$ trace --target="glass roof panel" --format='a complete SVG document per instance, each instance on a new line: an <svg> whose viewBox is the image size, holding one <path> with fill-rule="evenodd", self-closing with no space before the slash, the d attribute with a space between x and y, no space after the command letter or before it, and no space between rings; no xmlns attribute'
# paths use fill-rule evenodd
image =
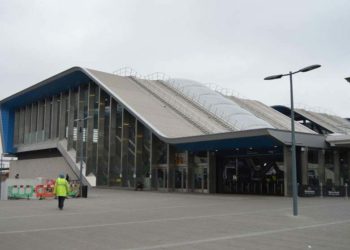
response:
<svg viewBox="0 0 350 250"><path fill-rule="evenodd" d="M224 96L200 83L192 80L182 79L170 79L164 82L170 85L176 89L189 99L195 102L204 108L210 113L215 116L223 120L227 123L238 130L243 130L263 128L273 128L273 126L265 121L257 117L252 113L245 109L244 109L235 102L234 101L224 97Z"/></svg>

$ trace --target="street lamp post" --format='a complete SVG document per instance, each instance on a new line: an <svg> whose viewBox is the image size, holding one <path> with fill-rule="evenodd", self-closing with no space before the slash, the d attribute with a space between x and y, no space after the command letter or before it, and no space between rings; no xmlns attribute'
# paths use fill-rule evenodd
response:
<svg viewBox="0 0 350 250"><path fill-rule="evenodd" d="M297 193L297 179L296 158L295 134L294 117L294 110L293 89L293 82L292 75L301 72L307 72L315 69L321 67L321 65L312 65L307 67L306 67L294 72L290 71L289 73L285 74L274 75L264 78L264 80L272 80L281 78L285 76L289 76L290 80L290 90L291 112L291 129L292 151L292 185L293 205L293 215L296 216L298 215Z"/></svg>

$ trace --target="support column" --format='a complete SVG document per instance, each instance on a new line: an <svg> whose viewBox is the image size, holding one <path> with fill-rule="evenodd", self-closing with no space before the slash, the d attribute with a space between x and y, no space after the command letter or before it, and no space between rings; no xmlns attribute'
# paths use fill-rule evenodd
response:
<svg viewBox="0 0 350 250"><path fill-rule="evenodd" d="M302 185L308 185L308 152L309 148L307 147L302 147L301 150L301 169Z"/></svg>
<svg viewBox="0 0 350 250"><path fill-rule="evenodd" d="M65 137L65 129L66 117L67 103L67 99L68 97L63 93L61 93L60 98L60 113L59 118L60 116L59 122L58 135L60 140L64 139Z"/></svg>
<svg viewBox="0 0 350 250"><path fill-rule="evenodd" d="M73 146L73 136L74 118L74 93L72 89L69 90L68 101L68 105L69 109L68 116L68 127L67 150L70 150Z"/></svg>
<svg viewBox="0 0 350 250"><path fill-rule="evenodd" d="M29 138L30 144L35 144L36 142L35 138L34 134L35 136L36 119L36 112L35 108L36 108L34 103L32 103L31 106L30 121L31 121L29 134Z"/></svg>
<svg viewBox="0 0 350 250"><path fill-rule="evenodd" d="M136 132L135 153L136 157L135 159L136 171L135 169L136 177L136 186L138 182L145 183L146 178L144 170L144 166L142 157L144 152L143 151L145 150L143 146L145 144L145 140L144 129L143 125L136 118Z"/></svg>
<svg viewBox="0 0 350 250"><path fill-rule="evenodd" d="M52 107L51 124L51 133L50 137L51 139L55 139L57 134L57 123L58 117L57 119L58 105L59 105L57 96L53 96L52 101Z"/></svg>
<svg viewBox="0 0 350 250"><path fill-rule="evenodd" d="M116 123L117 105L113 98L110 98L110 109L109 130L109 137L108 158L108 174L109 172L108 184L109 186L114 184L116 181L113 170L116 166L112 165L115 161L116 153L116 145L115 141L116 135Z"/></svg>
<svg viewBox="0 0 350 250"><path fill-rule="evenodd" d="M77 109L78 107L77 114L78 114L76 118L80 120L76 123L77 125L77 133L76 150L77 154L76 161L78 162L84 159L81 159L81 155L82 151L84 151L82 147L81 149L81 142L83 141L84 121L82 120L84 115L83 112L84 106L83 108L84 103L83 92L83 88L81 84L78 89L78 104Z"/></svg>
<svg viewBox="0 0 350 250"><path fill-rule="evenodd" d="M134 159L134 165L133 176L134 188L136 188L137 182L137 153L139 141L138 140L138 121L135 117L132 119L135 119L134 126L135 139L134 144L135 142Z"/></svg>
<svg viewBox="0 0 350 250"><path fill-rule="evenodd" d="M42 110L41 101L38 101L37 104L37 110L36 121L36 125L35 138L36 142L39 142L41 137L39 136L41 136L41 132L42 128L41 129L42 124L42 120L39 118L42 118L42 114L40 114L41 110Z"/></svg>
<svg viewBox="0 0 350 250"><path fill-rule="evenodd" d="M76 129L77 133L76 138L76 162L78 162L80 161L81 151L81 141L83 136L83 132L82 130L83 126L83 122L79 120L76 122L74 122L74 127L76 123ZM76 119L81 119L83 118L82 113L82 104L81 97L82 91L81 84L78 88L78 92L76 98L77 98L76 103L77 101L77 117L74 118Z"/></svg>
<svg viewBox="0 0 350 250"><path fill-rule="evenodd" d="M174 181L175 175L175 149L172 145L168 144L167 145L167 164L168 180L167 187L168 192L173 191L174 191L174 187L175 179Z"/></svg>
<svg viewBox="0 0 350 250"><path fill-rule="evenodd" d="M150 189L152 190L156 189L156 176L155 169L153 165L155 151L154 149L153 136L154 136L152 132L151 131L150 142L150 181L151 185ZM349 158L350 160L350 157Z"/></svg>
<svg viewBox="0 0 350 250"><path fill-rule="evenodd" d="M24 143L26 144L30 144L30 134L31 118L31 105L27 105L25 108L25 118L24 135Z"/></svg>
<svg viewBox="0 0 350 250"><path fill-rule="evenodd" d="M89 119L87 119L87 127L86 132L87 130L86 138L87 142L86 155L87 156L86 161L86 167L87 165L86 174L88 175L92 172L94 172L93 168L96 164L96 162L92 162L93 156L92 158L93 150L93 145L94 125L94 108L95 96L96 94L94 84L90 82L89 84L88 91L88 113Z"/></svg>
<svg viewBox="0 0 350 250"><path fill-rule="evenodd" d="M334 183L336 186L340 185L340 171L339 156L339 152L336 150L333 151L334 157L334 175L335 179Z"/></svg>
<svg viewBox="0 0 350 250"><path fill-rule="evenodd" d="M100 90L99 99L98 114L99 112L98 127L98 131L99 131L98 135L97 156L97 184L100 185L105 185L107 184L107 180L103 179L107 176L104 176L104 171L108 168L106 167L104 159L105 155L109 152L104 152L105 136L105 106L104 91Z"/></svg>
<svg viewBox="0 0 350 250"><path fill-rule="evenodd" d="M40 101L38 101L38 108L37 123L36 140L38 142L44 141L43 140L43 133L44 125L43 127L44 121L43 123L44 115L44 109L45 107L44 102Z"/></svg>
<svg viewBox="0 0 350 250"><path fill-rule="evenodd" d="M51 106L50 104L51 102L49 98L45 98L45 106L44 123L44 141L48 140L50 136L50 118Z"/></svg>
<svg viewBox="0 0 350 250"><path fill-rule="evenodd" d="M188 192L193 192L194 190L194 153L189 151L186 151L187 155L188 163L188 180L187 184L188 188Z"/></svg>
<svg viewBox="0 0 350 250"><path fill-rule="evenodd" d="M319 182L323 184L324 186L325 184L325 150L323 149L322 148L319 152L318 157L319 169L318 167L319 171Z"/></svg>
<svg viewBox="0 0 350 250"><path fill-rule="evenodd" d="M215 152L209 152L209 151L207 152L208 158L208 175L209 173L208 180L208 192L211 193L216 193L216 157Z"/></svg>
<svg viewBox="0 0 350 250"><path fill-rule="evenodd" d="M128 165L127 153L128 147L128 136L129 138L127 126L124 124L127 124L129 122L125 113L126 111L123 106L122 119L122 126L121 143L121 153L120 162L121 170L120 168L122 179L122 186L125 187L127 186L127 181L128 175L127 177L128 169L127 170Z"/></svg>

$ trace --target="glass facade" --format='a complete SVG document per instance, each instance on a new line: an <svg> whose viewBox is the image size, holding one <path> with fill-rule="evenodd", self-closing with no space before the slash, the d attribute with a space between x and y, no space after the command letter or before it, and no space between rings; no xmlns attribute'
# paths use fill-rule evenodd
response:
<svg viewBox="0 0 350 250"><path fill-rule="evenodd" d="M194 171L193 176L194 174L193 182L193 186L196 191L203 192L208 192L208 174L209 162L208 155L206 151L201 151L203 152L199 152L195 153L194 158Z"/></svg>
<svg viewBox="0 0 350 250"><path fill-rule="evenodd" d="M137 123L137 129L136 148L137 146L136 155L136 171L137 183L142 183L142 184L146 189L150 189L151 187L151 179L150 181L151 173L151 135L151 131L145 127L142 123L138 122Z"/></svg>
<svg viewBox="0 0 350 250"><path fill-rule="evenodd" d="M122 120L123 120L122 125L122 134L123 136L121 153L122 151L122 183L123 187L133 187L135 183L136 175L136 164L135 166L136 158L136 120L128 111L124 110Z"/></svg>
<svg viewBox="0 0 350 250"><path fill-rule="evenodd" d="M97 185L103 186L108 184L108 168L109 136L109 132L110 110L110 97L105 91L101 90L100 93L99 103L98 110L98 134L97 157Z"/></svg>
<svg viewBox="0 0 350 250"><path fill-rule="evenodd" d="M153 135L152 136L152 171L151 169L152 175L152 188L160 190L169 188L168 187L168 177L169 173L168 168L168 149L167 144L160 140L157 136Z"/></svg>

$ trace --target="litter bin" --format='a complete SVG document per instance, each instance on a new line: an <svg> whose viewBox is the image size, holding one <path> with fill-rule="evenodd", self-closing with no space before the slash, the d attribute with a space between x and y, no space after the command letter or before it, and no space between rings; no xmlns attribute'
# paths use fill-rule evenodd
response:
<svg viewBox="0 0 350 250"><path fill-rule="evenodd" d="M88 194L88 186L84 185L82 187L82 196L83 198L87 198Z"/></svg>

